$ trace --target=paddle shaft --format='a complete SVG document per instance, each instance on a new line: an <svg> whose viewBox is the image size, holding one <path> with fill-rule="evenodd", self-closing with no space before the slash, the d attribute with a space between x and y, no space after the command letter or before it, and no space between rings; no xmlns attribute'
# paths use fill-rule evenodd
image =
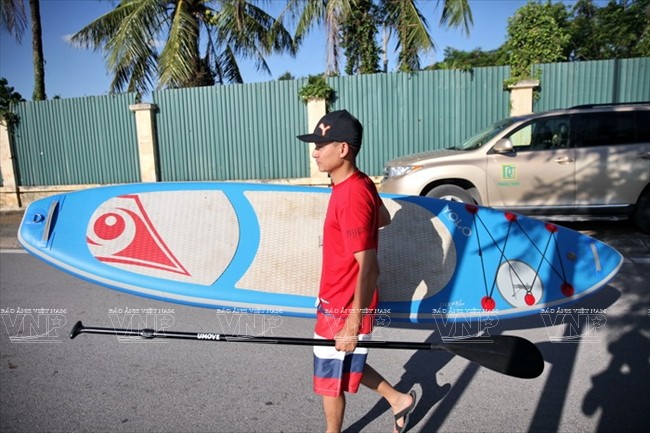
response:
<svg viewBox="0 0 650 433"><path fill-rule="evenodd" d="M378 341L357 341L357 347L370 348L419 350L442 350L462 357L485 367L506 375L523 378L533 378L540 375L544 368L542 355L534 344L527 340L516 336L504 336L497 335L488 337L480 337L439 344L422 342ZM130 329L91 327L85 327L80 320L75 325L70 334L71 340L81 333L135 337L147 339L161 338L221 342L238 342L281 345L318 346L332 346L336 344L335 340L286 337L273 337L197 332L158 331L151 329L134 330Z"/></svg>
<svg viewBox="0 0 650 433"><path fill-rule="evenodd" d="M158 331L151 329L145 329L137 330L114 328L87 327L78 321L71 331L70 338L74 338L81 333L112 335L132 337L140 337L146 339L161 338L221 342L242 342L281 345L314 346L335 346L335 340L308 338L280 337L271 337L234 334L221 334L202 332L190 332ZM387 341L358 341L356 347L396 349L427 350L445 350L444 346L430 343Z"/></svg>

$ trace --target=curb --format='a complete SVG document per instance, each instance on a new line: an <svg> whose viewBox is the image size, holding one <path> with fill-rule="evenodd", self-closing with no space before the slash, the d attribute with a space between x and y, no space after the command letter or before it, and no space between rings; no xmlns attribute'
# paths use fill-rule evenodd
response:
<svg viewBox="0 0 650 433"><path fill-rule="evenodd" d="M15 249L22 249L22 247L19 243L17 239L18 238L2 237L0 239L0 250Z"/></svg>
<svg viewBox="0 0 650 433"><path fill-rule="evenodd" d="M2 210L0 213L0 249L22 249L22 246L18 243L17 236L18 229L24 213L24 210Z"/></svg>

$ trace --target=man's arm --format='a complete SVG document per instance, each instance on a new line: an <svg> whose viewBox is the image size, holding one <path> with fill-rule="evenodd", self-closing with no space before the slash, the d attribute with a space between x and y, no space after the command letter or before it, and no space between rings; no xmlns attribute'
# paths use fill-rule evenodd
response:
<svg viewBox="0 0 650 433"><path fill-rule="evenodd" d="M389 212L383 203L382 204L379 209L379 228L389 225L391 222L391 216Z"/></svg>
<svg viewBox="0 0 650 433"><path fill-rule="evenodd" d="M344 326L336 335L336 349L342 351L351 352L355 350L357 343L357 339L363 316L363 312L370 306L377 283L379 275L379 267L377 253L376 249L371 249L355 253L354 255L359 265L359 271L352 308Z"/></svg>

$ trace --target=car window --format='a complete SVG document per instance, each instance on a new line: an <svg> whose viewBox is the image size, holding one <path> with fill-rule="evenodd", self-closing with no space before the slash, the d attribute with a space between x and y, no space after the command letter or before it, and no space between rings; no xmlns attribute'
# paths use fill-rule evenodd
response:
<svg viewBox="0 0 650 433"><path fill-rule="evenodd" d="M480 147L492 139L496 135L516 121L516 118L507 118L498 122L486 129L468 139L461 145L459 150L472 150L476 149ZM459 149L457 148L451 148L454 149Z"/></svg>
<svg viewBox="0 0 650 433"><path fill-rule="evenodd" d="M636 118L636 143L650 143L650 110L645 111L638 111Z"/></svg>
<svg viewBox="0 0 650 433"><path fill-rule="evenodd" d="M572 120L572 126L574 137L577 147L583 147L604 146L650 142L650 111L623 111L613 112L609 112L582 114L575 115Z"/></svg>
<svg viewBox="0 0 650 433"><path fill-rule="evenodd" d="M514 131L508 137L517 151L531 151L544 150L569 147L570 143L570 124L568 116L557 116L553 117L546 117L532 120Z"/></svg>

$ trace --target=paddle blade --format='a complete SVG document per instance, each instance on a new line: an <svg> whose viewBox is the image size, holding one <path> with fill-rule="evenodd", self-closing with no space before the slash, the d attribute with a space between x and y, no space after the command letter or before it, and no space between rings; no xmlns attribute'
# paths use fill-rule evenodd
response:
<svg viewBox="0 0 650 433"><path fill-rule="evenodd" d="M535 378L541 375L544 369L544 362L542 354L533 343L523 338L514 336L493 336L489 337L481 337L464 340L459 340L438 345L439 348L476 363L491 370L510 376L527 379Z"/></svg>

